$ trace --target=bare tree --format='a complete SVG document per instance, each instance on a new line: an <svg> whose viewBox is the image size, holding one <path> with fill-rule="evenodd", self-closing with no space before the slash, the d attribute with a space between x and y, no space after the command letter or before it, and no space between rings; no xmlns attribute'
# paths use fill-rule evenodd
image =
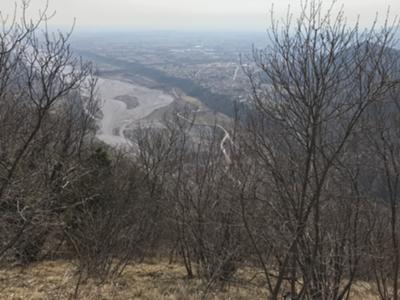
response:
<svg viewBox="0 0 400 300"><path fill-rule="evenodd" d="M2 26L0 34L0 125L2 129L0 133L0 200L3 228L0 252L0 258L20 240L26 230L41 226L46 218L53 213L50 208L56 196L49 191L53 177L45 173L58 172L64 161L48 153L53 149L62 156L75 158L82 148L82 142L94 129L93 124L97 108L97 102L94 96L95 81L91 76L91 66L74 57L68 43L71 33L52 33L47 30L46 23L50 16L46 8L40 13L36 21L30 20L25 16L30 1L21 1L21 11L8 18L2 16ZM65 122L62 126L56 127L63 122L56 118L69 115L69 128ZM59 147L59 138L64 141L64 149ZM26 249L33 245L28 244ZM77 121L82 123L73 124ZM41 30L42 25L46 26Z"/></svg>
<svg viewBox="0 0 400 300"><path fill-rule="evenodd" d="M399 142L400 138L399 107L399 87L395 87L383 102L377 103L369 110L369 114L365 117L368 130L366 134L371 157L375 157L373 167L375 183L371 189L371 196L375 195L381 210L384 214L383 221L379 224L374 232L374 243L371 244L372 250L372 261L371 265L373 266L379 293L382 299L399 299L400 254L399 214L398 207L399 206L400 178L400 146ZM397 61L389 60L391 66L398 67ZM387 53L388 58L393 59L393 54ZM398 68L394 73L399 74Z"/></svg>
<svg viewBox="0 0 400 300"><path fill-rule="evenodd" d="M358 213L360 206L356 200L346 199L350 194L357 199L356 186L348 186L348 192L340 193L336 189L355 175L347 172L346 163L353 154L351 161L356 162L356 154L353 148L361 117L369 106L385 98L392 87L397 83L385 58L386 51L392 46L393 30L388 22L379 30L376 24L369 30L361 31L358 25L351 27L346 24L343 11L339 9L335 14L334 5L324 12L322 1L311 1L303 4L300 16L294 21L289 13L282 26L273 19L269 37L269 47L265 50L254 50L255 70L246 69L251 84L253 109L249 112L247 133L242 135L244 151L250 159L238 165L246 172L251 172L252 180L242 201L242 216L259 260L264 269L271 299L277 299L286 283L292 294L296 294L299 299L343 299L348 297L357 269L360 253L358 247L360 240L352 238L362 223ZM254 167L242 167L247 164Z"/></svg>

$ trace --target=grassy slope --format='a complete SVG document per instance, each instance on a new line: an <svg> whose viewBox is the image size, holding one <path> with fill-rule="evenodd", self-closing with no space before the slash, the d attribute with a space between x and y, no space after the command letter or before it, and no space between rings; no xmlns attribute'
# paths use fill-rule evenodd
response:
<svg viewBox="0 0 400 300"><path fill-rule="evenodd" d="M191 300L201 300L206 286L199 280L186 280L184 269L181 265L161 263L144 263L133 266L128 266L122 277L113 282L100 287L90 282L83 283L80 288L80 299L124 299ZM74 275L72 264L64 261L49 261L36 264L26 268L17 267L0 270L0 299L22 299L26 300L53 299L68 299L73 294L75 285L77 279ZM262 287L262 277L247 270L239 272L236 278L237 284L233 284L221 291L210 293L205 299L215 300L220 299L266 299L266 292ZM357 300L367 300L378 299L372 295L370 284L360 284L356 286L357 294L350 298Z"/></svg>

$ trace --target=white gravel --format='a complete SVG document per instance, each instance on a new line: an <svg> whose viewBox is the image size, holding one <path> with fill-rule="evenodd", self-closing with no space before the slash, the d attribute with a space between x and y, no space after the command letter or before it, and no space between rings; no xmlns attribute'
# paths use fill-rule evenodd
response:
<svg viewBox="0 0 400 300"><path fill-rule="evenodd" d="M98 138L108 144L114 146L128 146L132 143L124 137L123 133L124 129L129 125L145 118L155 110L169 105L174 99L170 96L159 90L151 89L141 86L117 80L99 78L98 83L98 89L103 103L102 108L103 118L100 123L100 130L98 134ZM139 105L132 109L127 109L127 105L123 102L115 99L116 97L125 95L135 96L138 99Z"/></svg>

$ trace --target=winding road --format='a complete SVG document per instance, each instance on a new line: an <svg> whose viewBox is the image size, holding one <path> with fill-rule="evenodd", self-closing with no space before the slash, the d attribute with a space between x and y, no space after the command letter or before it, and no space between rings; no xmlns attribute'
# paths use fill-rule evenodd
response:
<svg viewBox="0 0 400 300"><path fill-rule="evenodd" d="M220 129L224 132L224 136L221 141L220 144L220 148L225 158L226 162L230 165L232 161L229 155L225 145L228 140L233 146L233 142L231 136L227 130L222 126L219 123L215 126ZM178 118L185 120L187 122L192 123L192 120L190 120L178 112L177 114L176 114ZM193 125L198 126L209 127L213 126L212 125L205 123L199 123L195 122ZM177 99L181 99L182 97L178 94L176 90L174 88L173 93L173 94ZM192 112L195 114L201 112L200 106L196 111Z"/></svg>

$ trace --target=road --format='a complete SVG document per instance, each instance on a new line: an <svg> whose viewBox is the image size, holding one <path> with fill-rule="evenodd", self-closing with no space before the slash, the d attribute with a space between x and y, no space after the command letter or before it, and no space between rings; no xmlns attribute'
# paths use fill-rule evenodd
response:
<svg viewBox="0 0 400 300"><path fill-rule="evenodd" d="M229 155L225 145L228 140L232 145L233 143L232 139L228 131L222 126L218 124L215 126L220 129L224 132L224 136L221 141L220 143L220 147L221 151L223 154L227 163L231 164L232 161ZM177 114L176 114L178 118L185 120L187 122L192 123L192 120L190 120L178 112ZM193 125L197 126L212 127L212 125L205 123L201 123L195 122ZM176 99L181 99L181 97L174 88L173 93L174 97L178 98ZM201 112L201 108L199 107L192 113L196 114L200 112Z"/></svg>
<svg viewBox="0 0 400 300"><path fill-rule="evenodd" d="M234 74L232 80L235 81L236 81L237 76L240 69L240 66L237 66L234 72Z"/></svg>

